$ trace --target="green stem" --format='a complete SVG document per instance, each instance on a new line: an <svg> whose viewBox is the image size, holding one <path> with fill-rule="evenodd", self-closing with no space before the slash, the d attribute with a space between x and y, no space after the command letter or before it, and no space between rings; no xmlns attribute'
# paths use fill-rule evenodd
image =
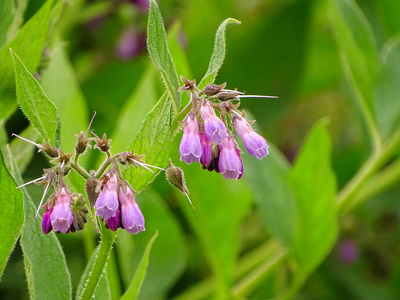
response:
<svg viewBox="0 0 400 300"><path fill-rule="evenodd" d="M171 125L171 132L173 133L172 137L174 137L177 133L177 132L181 125L182 124L178 122L182 120L190 111L192 107L192 102L190 101L180 113L176 115Z"/></svg>
<svg viewBox="0 0 400 300"><path fill-rule="evenodd" d="M95 175L96 178L99 178L104 172L110 164L111 163L111 159L109 158L106 159L108 160L105 160L103 164L102 164L98 170Z"/></svg>
<svg viewBox="0 0 400 300"><path fill-rule="evenodd" d="M103 224L99 225L101 237L100 248L92 271L90 275L86 285L80 298L82 300L87 300L91 299L94 292L103 273L113 245L114 241L115 241L116 233L109 230L109 229L105 228Z"/></svg>
<svg viewBox="0 0 400 300"><path fill-rule="evenodd" d="M89 177L89 175L87 171L80 167L80 165L74 162L71 162L71 167L79 174L84 178L87 180Z"/></svg>

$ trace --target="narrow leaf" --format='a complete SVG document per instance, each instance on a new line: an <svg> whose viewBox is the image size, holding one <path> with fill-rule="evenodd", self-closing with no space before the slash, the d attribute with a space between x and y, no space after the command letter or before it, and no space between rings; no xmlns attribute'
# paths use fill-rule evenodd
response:
<svg viewBox="0 0 400 300"><path fill-rule="evenodd" d="M157 237L158 233L156 230L156 232L149 242L144 253L142 258L139 264L135 275L127 290L121 298L121 300L134 299L136 299L139 293L142 284L146 275L147 268L149 263L149 255L155 240Z"/></svg>
<svg viewBox="0 0 400 300"><path fill-rule="evenodd" d="M335 176L331 167L331 141L324 122L321 121L315 125L309 134L296 160L290 175L291 182L297 199L298 217L295 240L295 255L303 273L307 273L313 270L325 257L330 250L335 240L338 229L336 219L336 209L334 203L334 198L336 194L336 181Z"/></svg>
<svg viewBox="0 0 400 300"><path fill-rule="evenodd" d="M199 84L199 89L203 89L205 86L213 83L216 77L219 70L222 66L225 57L226 47L225 35L227 27L233 24L240 24L241 22L237 20L232 18L228 18L222 22L217 31L216 34L213 52L210 61L207 71L203 78Z"/></svg>
<svg viewBox="0 0 400 300"><path fill-rule="evenodd" d="M54 146L60 146L60 123L57 109L53 102L49 100L43 91L40 85L37 81L27 69L18 56L11 50L14 62L17 94L17 99L23 111L41 135L43 139L50 142Z"/></svg>
<svg viewBox="0 0 400 300"><path fill-rule="evenodd" d="M375 90L375 101L378 124L382 133L382 136L386 138L398 128L400 123L400 105L398 105L398 98L400 94L400 88L399 84L400 80L400 36L397 37L390 40L385 44L380 54L381 66L378 74L378 78Z"/></svg>
<svg viewBox="0 0 400 300"><path fill-rule="evenodd" d="M24 219L23 204L23 197L21 191L16 188L17 186L7 169L4 163L2 154L0 152L0 180L2 188L0 190L0 268L0 279L2 275L9 256L11 253L19 236Z"/></svg>
<svg viewBox="0 0 400 300"><path fill-rule="evenodd" d="M163 168L168 162L171 144L171 134L170 130L171 118L171 102L166 92L160 99L154 108L147 114L146 118L142 124L140 129L129 149L134 149L136 155L145 155L144 160L147 164ZM132 186L135 191L139 191L143 190L145 186L153 180L160 171L157 169L153 169L154 173L142 167L136 169L131 166L124 170L124 177Z"/></svg>
<svg viewBox="0 0 400 300"><path fill-rule="evenodd" d="M35 215L36 209L31 198L24 187L20 189L23 193L25 219L20 241L23 252L26 276L31 299L71 299L71 282L64 255L59 242L53 231L46 235L42 233L41 218L35 219ZM10 152L8 157L10 166L9 168L18 185L23 184L21 174Z"/></svg>
<svg viewBox="0 0 400 300"><path fill-rule="evenodd" d="M177 113L180 106L180 95L178 91L179 87L178 78L172 58L168 48L167 39L162 17L158 6L156 0L150 0L150 7L148 23L147 40L147 45L150 57L154 64L161 74L167 89L169 97L172 99L175 112Z"/></svg>

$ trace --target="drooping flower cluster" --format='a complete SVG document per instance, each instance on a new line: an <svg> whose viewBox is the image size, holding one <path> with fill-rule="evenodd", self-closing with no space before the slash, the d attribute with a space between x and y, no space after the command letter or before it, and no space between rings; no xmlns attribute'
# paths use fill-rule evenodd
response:
<svg viewBox="0 0 400 300"><path fill-rule="evenodd" d="M183 122L183 134L179 149L180 159L188 164L195 162L201 163L203 168L210 171L214 170L222 174L225 179L240 179L243 174L243 166L239 148L234 138L233 128L241 139L248 153L257 158L261 159L268 154L268 145L265 139L260 135L256 133L244 116L238 109L239 103L234 105L232 102L246 96L241 92L225 89L226 84L220 85L208 85L200 92L196 86L194 81L190 81L182 77L181 78L185 85L179 90L188 92L190 96L190 102L188 106L191 110L186 116ZM216 111L219 113L220 117L217 116ZM260 96L269 98L271 96ZM231 123L227 123L229 118Z"/></svg>

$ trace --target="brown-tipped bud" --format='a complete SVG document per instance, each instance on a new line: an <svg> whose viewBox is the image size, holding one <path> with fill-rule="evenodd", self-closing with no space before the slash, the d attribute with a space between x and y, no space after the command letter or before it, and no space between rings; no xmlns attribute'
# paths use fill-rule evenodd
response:
<svg viewBox="0 0 400 300"><path fill-rule="evenodd" d="M96 144L94 147L94 148L98 148L99 150L103 152L108 152L112 146L110 145L111 139L107 139L106 134L104 133L101 140L99 137L95 135L94 142L95 140ZM92 134L94 134L93 132L92 130Z"/></svg>
<svg viewBox="0 0 400 300"><path fill-rule="evenodd" d="M41 150L47 155L52 158L55 158L59 156L59 154L58 149L52 146L47 142L44 139L43 141L42 148Z"/></svg>
<svg viewBox="0 0 400 300"><path fill-rule="evenodd" d="M100 181L95 176L95 175L94 171L92 171L88 180L87 180L85 185L86 193L87 194L90 206L93 207L99 195L100 190L99 186L101 185Z"/></svg>
<svg viewBox="0 0 400 300"><path fill-rule="evenodd" d="M88 146L90 147L91 146L87 144L93 139L87 138L86 139L86 135L81 131L79 135L74 135L77 137L78 141L76 145L75 146L75 150L77 154L81 154L85 152Z"/></svg>
<svg viewBox="0 0 400 300"><path fill-rule="evenodd" d="M73 228L71 228L71 231L80 230L84 228L84 224L88 221L87 220L86 214L88 213L88 210L85 204L85 200L82 194L77 194L73 193L75 194L71 194L71 211L73 215Z"/></svg>
<svg viewBox="0 0 400 300"><path fill-rule="evenodd" d="M182 76L179 77L184 84L185 85L178 89L179 92L188 91L199 92L199 90L196 86L195 82L197 81L195 80L190 81Z"/></svg>
<svg viewBox="0 0 400 300"><path fill-rule="evenodd" d="M237 96L244 94L243 93L235 91L222 91L215 95L213 98L215 98L221 101L235 100L239 100L241 99Z"/></svg>
<svg viewBox="0 0 400 300"><path fill-rule="evenodd" d="M224 83L220 85L211 84L206 86L200 93L200 95L205 94L207 96L212 96L217 94L223 90L226 86L226 83Z"/></svg>
<svg viewBox="0 0 400 300"><path fill-rule="evenodd" d="M60 147L58 150L58 157L51 160L49 161L52 163L63 163L64 165L68 164L70 159L73 155L73 152L69 153L70 154L65 154Z"/></svg>
<svg viewBox="0 0 400 300"><path fill-rule="evenodd" d="M134 149L132 149L131 152L128 152L128 151L120 153L120 154L117 159L118 162L123 165L131 165L135 167L136 168L141 165L145 164L143 160L144 156L145 155L138 155L134 154Z"/></svg>
<svg viewBox="0 0 400 300"><path fill-rule="evenodd" d="M189 192L186 186L183 170L178 167L174 165L170 160L169 162L166 171L166 178L169 183L177 188L183 193L187 195Z"/></svg>

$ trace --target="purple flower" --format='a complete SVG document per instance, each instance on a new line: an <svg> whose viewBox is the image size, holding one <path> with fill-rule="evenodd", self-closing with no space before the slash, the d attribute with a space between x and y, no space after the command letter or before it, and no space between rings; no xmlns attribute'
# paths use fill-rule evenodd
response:
<svg viewBox="0 0 400 300"><path fill-rule="evenodd" d="M202 153L200 161L203 166L207 166L210 164L212 157L212 151L211 142L207 136L204 132L200 132L199 135L202 149Z"/></svg>
<svg viewBox="0 0 400 300"><path fill-rule="evenodd" d="M269 147L265 139L260 135L255 132L250 125L244 118L237 116L233 117L233 125L236 131L242 140L245 147L249 154L259 159L261 159L269 153L268 150Z"/></svg>
<svg viewBox="0 0 400 300"><path fill-rule="evenodd" d="M54 231L58 232L67 233L73 221L73 217L71 209L71 196L69 192L66 187L67 186L60 185L59 191L55 194L55 202L54 206L50 215L51 224ZM43 230L43 225L42 228Z"/></svg>
<svg viewBox="0 0 400 300"><path fill-rule="evenodd" d="M130 187L126 187L126 190L120 189L119 194L119 199L121 207L121 216L122 226L126 231L131 233L136 234L141 231L145 231L145 221L142 213L141 212L139 207L136 202L132 191Z"/></svg>
<svg viewBox="0 0 400 300"><path fill-rule="evenodd" d="M49 208L49 204L46 205L46 210L44 214L43 213L42 230L44 234L48 234L53 228L51 222L50 217L53 210L52 207L50 210Z"/></svg>
<svg viewBox="0 0 400 300"><path fill-rule="evenodd" d="M119 206L118 199L117 188L118 190L118 180L116 175L114 171L110 171L105 177L104 181L104 185L95 204L96 214L97 216L101 216L105 221L112 217L115 217Z"/></svg>
<svg viewBox="0 0 400 300"><path fill-rule="evenodd" d="M195 161L199 162L202 155L202 146L200 141L198 121L196 116L194 113L190 113L187 117L184 123L184 127L183 131L184 131L180 145L179 150L180 156L180 160L185 161L188 165Z"/></svg>
<svg viewBox="0 0 400 300"><path fill-rule="evenodd" d="M114 217L110 217L106 222L107 226L110 230L115 231L120 227L120 221L121 215L120 210L119 208L116 212L116 215Z"/></svg>
<svg viewBox="0 0 400 300"><path fill-rule="evenodd" d="M219 163L218 164L219 170L225 179L231 178L236 180L241 178L243 173L243 166L239 150L234 140L231 136L228 136L220 145Z"/></svg>
<svg viewBox="0 0 400 300"><path fill-rule="evenodd" d="M203 102L200 108L200 112L201 116L204 121L204 130L207 136L213 143L220 144L228 136L226 127L224 123L217 117L211 105L207 101L203 101Z"/></svg>

